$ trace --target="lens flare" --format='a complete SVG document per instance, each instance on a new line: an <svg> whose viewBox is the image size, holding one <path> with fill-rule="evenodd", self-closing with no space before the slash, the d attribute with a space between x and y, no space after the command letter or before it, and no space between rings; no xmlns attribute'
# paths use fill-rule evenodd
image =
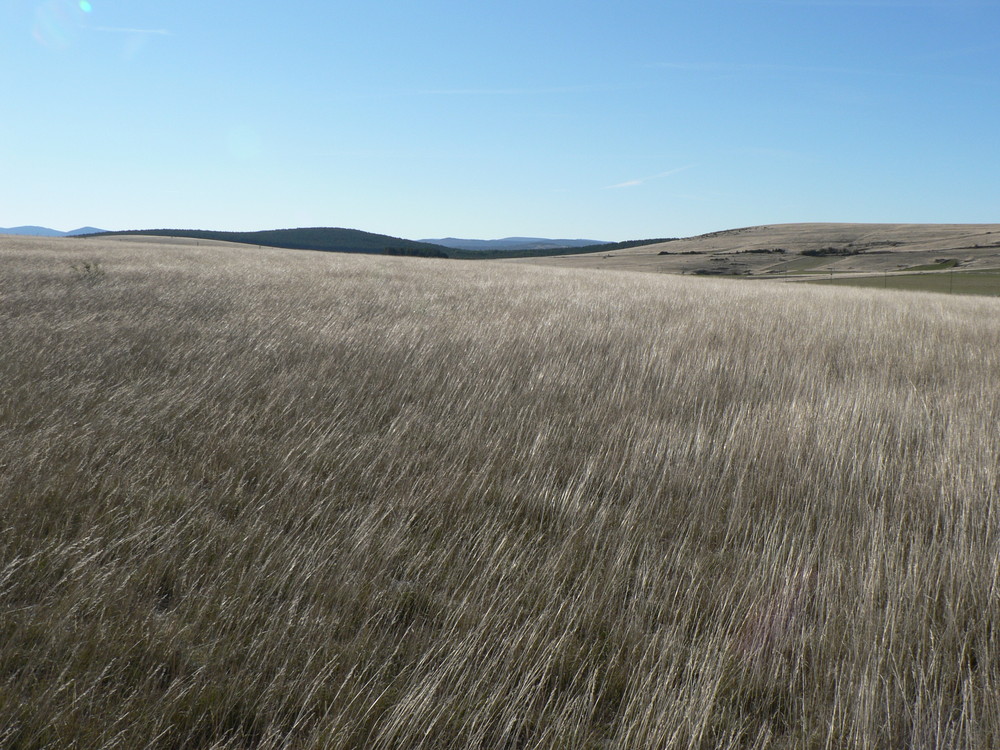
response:
<svg viewBox="0 0 1000 750"><path fill-rule="evenodd" d="M65 49L71 46L77 29L77 25L72 17L73 6L57 0L50 0L36 8L34 27L34 37L41 45L54 49Z"/></svg>
<svg viewBox="0 0 1000 750"><path fill-rule="evenodd" d="M83 15L92 13L93 6L90 0L45 0L36 7L33 32L34 37L41 45L54 49L67 49L73 45L84 28Z"/></svg>

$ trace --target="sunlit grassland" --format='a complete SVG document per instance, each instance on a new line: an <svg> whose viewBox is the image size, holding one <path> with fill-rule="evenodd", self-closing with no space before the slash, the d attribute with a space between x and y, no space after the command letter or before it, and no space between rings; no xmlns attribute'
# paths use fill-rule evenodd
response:
<svg viewBox="0 0 1000 750"><path fill-rule="evenodd" d="M715 748L996 747L1000 742L1000 429L1000 306L994 299L455 262L274 251L34 241L0 246L0 747L21 748Z"/></svg>
<svg viewBox="0 0 1000 750"><path fill-rule="evenodd" d="M809 283L814 283L875 289L883 289L975 295L1000 296L1000 269L965 271L940 271L933 273L911 273L872 275L858 277L844 276L835 276L831 279L817 279Z"/></svg>

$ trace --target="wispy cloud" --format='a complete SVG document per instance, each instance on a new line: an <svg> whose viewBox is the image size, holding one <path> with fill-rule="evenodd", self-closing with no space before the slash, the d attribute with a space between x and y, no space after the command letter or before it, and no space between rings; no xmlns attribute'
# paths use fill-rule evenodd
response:
<svg viewBox="0 0 1000 750"><path fill-rule="evenodd" d="M111 33L117 33L139 35L151 35L170 36L171 32L164 29L148 29L121 27L91 27L92 30L97 31Z"/></svg>
<svg viewBox="0 0 1000 750"><path fill-rule="evenodd" d="M607 186L603 189L617 189L640 186L650 181L673 175L691 168L696 165L687 165L646 177L638 178Z"/></svg>

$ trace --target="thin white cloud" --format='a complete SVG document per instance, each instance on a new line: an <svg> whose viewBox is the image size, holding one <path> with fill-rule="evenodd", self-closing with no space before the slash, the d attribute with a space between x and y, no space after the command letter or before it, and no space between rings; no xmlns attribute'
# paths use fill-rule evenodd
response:
<svg viewBox="0 0 1000 750"><path fill-rule="evenodd" d="M613 185L606 186L605 190L606 189L613 189L629 187L637 186L642 184L646 180L640 179L635 180L631 180Z"/></svg>
<svg viewBox="0 0 1000 750"><path fill-rule="evenodd" d="M687 165L646 177L638 178L607 186L603 189L618 189L639 186L647 182L669 176L686 170L691 168L696 165Z"/></svg>
<svg viewBox="0 0 1000 750"><path fill-rule="evenodd" d="M147 29L120 27L89 27L93 30L102 32L113 33L135 34L140 35L151 35L170 36L172 33L164 29Z"/></svg>

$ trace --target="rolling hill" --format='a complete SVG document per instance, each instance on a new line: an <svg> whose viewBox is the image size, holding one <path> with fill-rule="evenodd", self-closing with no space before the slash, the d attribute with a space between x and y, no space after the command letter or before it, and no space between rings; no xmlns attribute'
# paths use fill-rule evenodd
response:
<svg viewBox="0 0 1000 750"><path fill-rule="evenodd" d="M658 244L650 244L592 255L567 254L558 257L533 259L529 262L568 267L643 271L661 273L693 273L705 275L732 275L769 278L820 273L885 273L954 260L953 266L968 270L1000 267L1000 224L889 224L798 223L756 226L720 231Z"/></svg>
<svg viewBox="0 0 1000 750"><path fill-rule="evenodd" d="M342 228L314 227L308 228L283 229L248 232L172 229L135 230L104 233L99 237L140 235L147 236L172 237L230 242L279 248L348 253L401 255L444 258L448 256L448 249L441 246L358 230Z"/></svg>
<svg viewBox="0 0 1000 750"><path fill-rule="evenodd" d="M482 260L602 252L670 241L665 239L653 239L571 246L549 245L547 240L518 242L523 238L511 238L516 241L511 246L485 247L478 249L448 246L343 228L315 227L246 232L164 229L105 232L95 236L104 237L120 236L170 237L212 241L222 241L278 248L368 254L381 254ZM474 243L479 241L458 240L452 243ZM589 242L584 239L570 242ZM482 241L489 244L495 241Z"/></svg>

